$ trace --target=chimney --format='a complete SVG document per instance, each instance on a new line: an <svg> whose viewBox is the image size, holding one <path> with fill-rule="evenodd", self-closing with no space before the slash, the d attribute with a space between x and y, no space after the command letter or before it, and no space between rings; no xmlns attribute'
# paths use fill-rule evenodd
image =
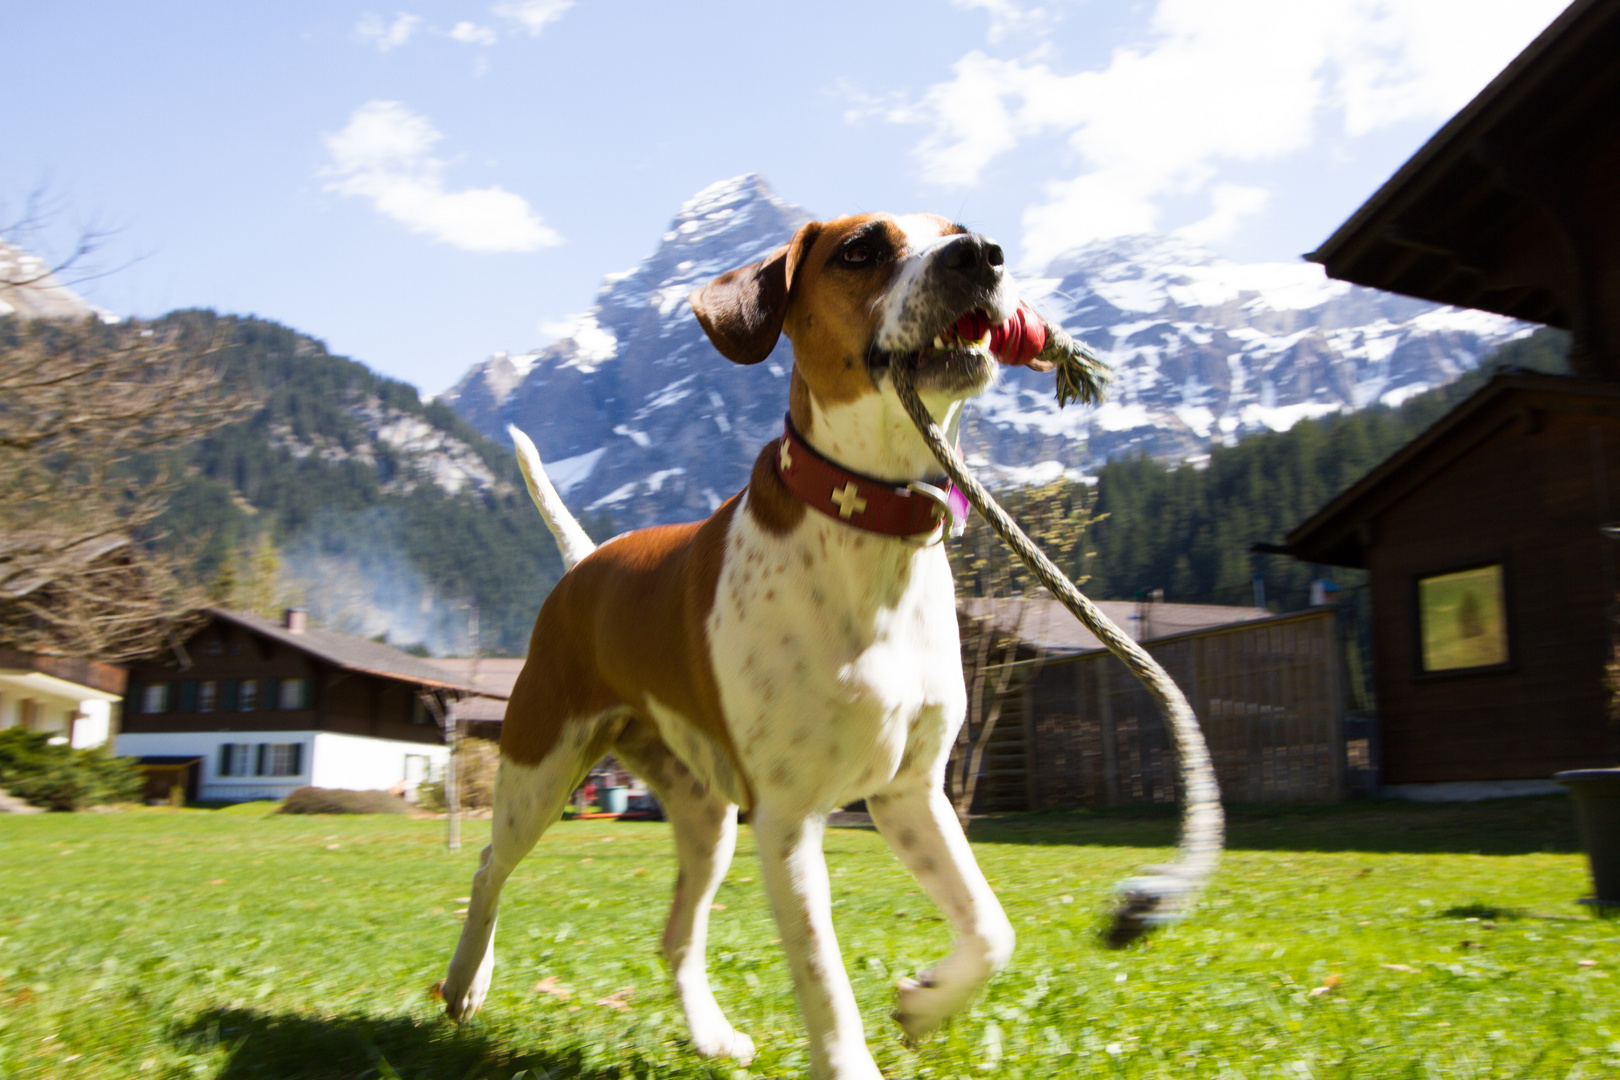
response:
<svg viewBox="0 0 1620 1080"><path fill-rule="evenodd" d="M286 608L284 615L284 626L287 631L294 634L301 634L305 632L306 626L306 610L299 608Z"/></svg>

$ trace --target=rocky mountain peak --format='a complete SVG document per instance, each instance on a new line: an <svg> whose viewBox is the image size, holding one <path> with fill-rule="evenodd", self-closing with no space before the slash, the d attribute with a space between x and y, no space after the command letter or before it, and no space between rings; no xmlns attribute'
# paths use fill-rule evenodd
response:
<svg viewBox="0 0 1620 1080"><path fill-rule="evenodd" d="M1086 473L1111 457L1134 452L1183 461L1252 431L1285 428L1303 418L1399 400L1454 378L1527 327L1495 315L1447 308L1326 279L1320 267L1304 263L1235 263L1173 236L1139 235L1100 241L1068 252L1021 286L1025 299L1100 352L1117 373L1107 401L1096 407L1057 409L1049 376L1012 369L967 412L963 447L989 476L1010 483ZM698 518L741 486L760 447L779 432L792 356L786 348L753 369L725 363L704 338L685 299L694 286L756 259L785 242L810 215L776 196L762 178L751 174L711 185L684 202L649 258L625 273L607 276L592 308L578 317L566 337L534 352L497 356L475 367L444 397L472 426L499 439L511 421L533 436L560 491L588 513L609 513L620 527Z"/></svg>

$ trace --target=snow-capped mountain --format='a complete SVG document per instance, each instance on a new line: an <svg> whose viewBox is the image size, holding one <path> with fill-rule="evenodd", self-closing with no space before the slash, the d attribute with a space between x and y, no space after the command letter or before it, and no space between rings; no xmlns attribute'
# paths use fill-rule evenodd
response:
<svg viewBox="0 0 1620 1080"><path fill-rule="evenodd" d="M1401 399L1455 377L1528 327L1495 315L1447 308L1329 280L1311 264L1236 264L1170 237L1140 236L1092 244L1057 259L1042 278L1022 283L1026 300L1102 353L1116 371L1107 401L1097 407L1056 409L1050 376L1012 369L970 411L962 443L970 458L1005 481L1030 480L1090 471L1112 456L1140 452L1182 461L1251 431L1285 428L1304 417ZM608 512L621 527L697 518L742 486L759 448L780 431L792 354L785 344L763 365L739 368L722 359L707 342L684 298L713 276L756 259L788 239L809 214L778 199L759 176L713 184L683 206L653 256L631 271L607 278L592 309L579 317L569 337L521 355L498 354L470 371L443 399L477 428L500 440L509 421L534 436L554 481L576 511Z"/></svg>
<svg viewBox="0 0 1620 1080"><path fill-rule="evenodd" d="M0 239L0 316L15 315L21 318L44 318L76 320L94 316L108 322L118 321L111 313L92 305L58 279L46 261L13 244Z"/></svg>
<svg viewBox="0 0 1620 1080"><path fill-rule="evenodd" d="M969 412L973 441L963 441L1008 476L1054 474L1060 469L1089 469L1121 454L1144 453L1171 461L1196 458L1214 441L1230 443L1246 433L1287 429L1300 419L1382 403L1392 405L1457 377L1503 342L1528 334L1531 327L1491 313L1447 307L1328 279L1320 266L1306 263L1235 264L1171 236L1135 236L1090 244L1055 260L1044 278L1022 283L1026 300L1097 350L1115 371L1105 402L1095 407L1058 410L1047 378L1022 370L1011 371Z"/></svg>

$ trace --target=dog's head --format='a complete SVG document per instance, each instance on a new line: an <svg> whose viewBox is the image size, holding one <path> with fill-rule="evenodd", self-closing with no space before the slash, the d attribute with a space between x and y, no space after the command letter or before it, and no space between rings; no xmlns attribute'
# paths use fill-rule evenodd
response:
<svg viewBox="0 0 1620 1080"><path fill-rule="evenodd" d="M742 364L758 363L770 355L783 332L792 340L796 373L824 407L879 392L896 357L916 356L916 385L932 398L962 399L987 388L995 370L988 330L1009 320L1018 305L1005 276L1001 249L987 239L937 216L869 214L803 225L789 243L758 262L723 275L691 294L691 305L714 346L727 358Z"/></svg>

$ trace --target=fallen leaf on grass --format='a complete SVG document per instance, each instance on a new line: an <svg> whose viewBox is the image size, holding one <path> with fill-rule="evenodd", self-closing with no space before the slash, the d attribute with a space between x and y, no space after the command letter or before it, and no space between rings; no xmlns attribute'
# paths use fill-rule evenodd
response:
<svg viewBox="0 0 1620 1080"><path fill-rule="evenodd" d="M327 844L325 849L330 851L339 849L341 845L337 843Z"/></svg>
<svg viewBox="0 0 1620 1080"><path fill-rule="evenodd" d="M588 864L594 861L594 857L585 857L580 860L582 864Z"/></svg>
<svg viewBox="0 0 1620 1080"><path fill-rule="evenodd" d="M610 836L602 838L599 842L604 843L614 842L616 838Z"/></svg>
<svg viewBox="0 0 1620 1080"><path fill-rule="evenodd" d="M1324 981L1322 985L1313 989L1309 992L1309 996L1314 998L1323 997L1329 994L1341 984L1342 980L1338 976L1330 975Z"/></svg>
<svg viewBox="0 0 1620 1080"><path fill-rule="evenodd" d="M1597 966L1597 961L1588 959L1585 959L1577 961L1577 965L1583 967L1592 967Z"/></svg>
<svg viewBox="0 0 1620 1080"><path fill-rule="evenodd" d="M430 997L435 1000L443 1000L443 990L446 980L441 979L430 987L429 992Z"/></svg>
<svg viewBox="0 0 1620 1080"><path fill-rule="evenodd" d="M1410 973L1417 973L1418 969L1405 964L1393 963L1383 963L1379 966L1389 970Z"/></svg>
<svg viewBox="0 0 1620 1080"><path fill-rule="evenodd" d="M11 1000L11 1005L15 1007L25 1005L34 999L34 993L30 988L24 987L17 991Z"/></svg>
<svg viewBox="0 0 1620 1080"><path fill-rule="evenodd" d="M718 911L722 911L727 910L727 905L720 903L710 903L711 910Z"/></svg>
<svg viewBox="0 0 1620 1080"><path fill-rule="evenodd" d="M535 985L534 990L540 993L551 995L561 1000L571 997L573 990L559 984L556 976L548 976Z"/></svg>
<svg viewBox="0 0 1620 1080"><path fill-rule="evenodd" d="M463 904L470 903L471 898L470 897L455 898L454 902L459 904Z"/></svg>
<svg viewBox="0 0 1620 1080"><path fill-rule="evenodd" d="M631 1008L630 1004L625 1000L633 991L633 987L624 987L605 997L596 1001L596 1005L623 1011Z"/></svg>
<svg viewBox="0 0 1620 1080"><path fill-rule="evenodd" d="M225 884L225 879L222 878L211 880L205 883L206 885L213 886L221 885Z"/></svg>

